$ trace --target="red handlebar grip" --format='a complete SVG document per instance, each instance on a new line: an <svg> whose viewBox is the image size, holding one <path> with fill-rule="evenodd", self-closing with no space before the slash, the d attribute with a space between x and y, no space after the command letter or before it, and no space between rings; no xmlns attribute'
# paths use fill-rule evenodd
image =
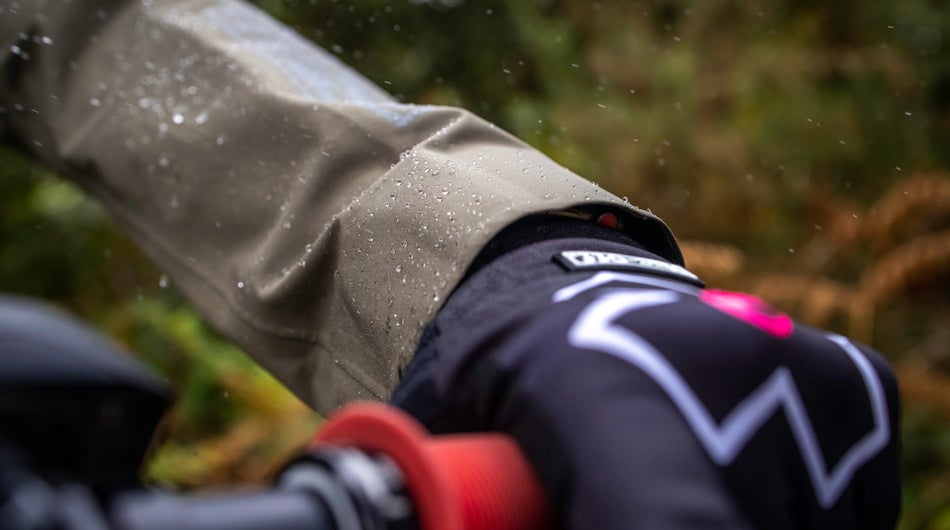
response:
<svg viewBox="0 0 950 530"><path fill-rule="evenodd" d="M320 431L314 441L316 447L322 444L351 447L386 455L394 461L403 473L408 491L413 498L422 530L543 530L549 527L547 502L532 470L515 442L503 434L489 433L431 436L411 417L397 409L374 403L356 403L348 406L332 418Z"/></svg>

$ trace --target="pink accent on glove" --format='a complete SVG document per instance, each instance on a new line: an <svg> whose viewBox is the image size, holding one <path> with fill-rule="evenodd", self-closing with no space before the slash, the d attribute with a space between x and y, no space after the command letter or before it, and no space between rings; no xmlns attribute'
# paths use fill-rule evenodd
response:
<svg viewBox="0 0 950 530"><path fill-rule="evenodd" d="M721 290L707 289L700 294L700 300L720 311L752 325L779 339L786 339L792 334L794 327L792 319L785 314L776 310L759 298L748 294Z"/></svg>

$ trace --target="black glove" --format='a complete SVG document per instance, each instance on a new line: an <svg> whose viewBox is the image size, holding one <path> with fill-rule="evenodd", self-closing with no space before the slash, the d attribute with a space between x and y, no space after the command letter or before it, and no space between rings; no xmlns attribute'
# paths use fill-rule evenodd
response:
<svg viewBox="0 0 950 530"><path fill-rule="evenodd" d="M702 289L690 273L629 244L587 238L546 240L500 256L471 276L447 303L427 331L419 351L394 401L437 432L492 430L508 432L521 444L566 527L573 529L692 528L787 528L870 529L895 527L900 505L897 440L898 410L896 382L885 362L872 350L796 323L750 296Z"/></svg>

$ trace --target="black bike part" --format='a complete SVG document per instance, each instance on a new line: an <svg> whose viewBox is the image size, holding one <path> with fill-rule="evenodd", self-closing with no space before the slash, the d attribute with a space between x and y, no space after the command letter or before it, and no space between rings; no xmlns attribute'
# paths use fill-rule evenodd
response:
<svg viewBox="0 0 950 530"><path fill-rule="evenodd" d="M322 447L318 451L306 455L294 463L284 474L284 480L297 481L300 475L299 470L307 468L309 476L322 470L323 475L334 480L347 495L349 505L355 508L356 524L341 524L340 530L349 530L349 526L361 530L414 530L420 527L402 474L394 462L384 455L366 453L357 449Z"/></svg>
<svg viewBox="0 0 950 530"><path fill-rule="evenodd" d="M128 493L120 496L111 503L110 515L112 527L117 530L313 530L339 530L329 509L318 497L307 491L299 490L268 490L261 492L234 495L208 496L189 498L153 492Z"/></svg>
<svg viewBox="0 0 950 530"><path fill-rule="evenodd" d="M7 530L109 530L97 499L88 487L75 483L55 485L35 474L29 467L26 459L21 452L0 440L0 528Z"/></svg>
<svg viewBox="0 0 950 530"><path fill-rule="evenodd" d="M401 474L392 462L384 455L370 455L354 449L321 448L321 450L298 459L282 473L273 489L261 492L233 495L186 497L149 491L128 492L110 498L108 509L112 528L119 530L248 530L264 528L270 530L416 530L418 526Z"/></svg>
<svg viewBox="0 0 950 530"><path fill-rule="evenodd" d="M157 424L168 404L168 392L157 380L113 344L70 318L35 301L0 295L0 434L9 442L25 451L33 462L41 464L44 468L86 484L106 484L127 483L135 480L143 457Z"/></svg>

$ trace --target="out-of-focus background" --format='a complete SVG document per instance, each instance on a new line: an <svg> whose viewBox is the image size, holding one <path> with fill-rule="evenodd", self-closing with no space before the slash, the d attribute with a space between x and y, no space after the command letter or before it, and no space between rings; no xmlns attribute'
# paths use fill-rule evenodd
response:
<svg viewBox="0 0 950 530"><path fill-rule="evenodd" d="M752 291L806 322L851 335L878 348L894 363L903 389L905 498L903 529L950 529L950 177L950 10L942 0L704 0L606 1L510 0L260 0L256 3L405 101L463 106L499 124L580 174L664 218L680 238L690 267L714 286ZM153 268L114 226L105 212L71 185L8 146L0 148L0 291L28 294L57 302L138 353L176 389L181 399L166 419L145 472L152 481L188 488L261 483L305 442L320 420L206 325L158 269Z"/></svg>

